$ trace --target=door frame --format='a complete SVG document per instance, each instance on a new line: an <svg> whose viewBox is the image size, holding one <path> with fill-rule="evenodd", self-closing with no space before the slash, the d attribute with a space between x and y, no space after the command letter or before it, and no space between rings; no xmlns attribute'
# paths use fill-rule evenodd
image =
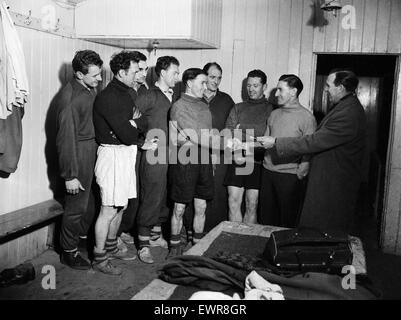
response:
<svg viewBox="0 0 401 320"><path fill-rule="evenodd" d="M401 205L401 184L395 181L401 177L401 153L400 147L401 143L401 135L396 132L401 129L401 55L397 55L394 76L393 95L392 99L388 146L384 177L383 208L379 243L384 252L401 255ZM399 161L393 161L398 158Z"/></svg>

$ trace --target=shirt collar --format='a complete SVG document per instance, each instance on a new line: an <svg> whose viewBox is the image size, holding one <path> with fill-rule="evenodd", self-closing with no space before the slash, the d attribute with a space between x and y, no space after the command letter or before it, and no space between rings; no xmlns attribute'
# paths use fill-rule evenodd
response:
<svg viewBox="0 0 401 320"><path fill-rule="evenodd" d="M249 98L248 101L249 103L254 104L258 104L262 103L267 102L267 100L264 94L260 99L254 100Z"/></svg>
<svg viewBox="0 0 401 320"><path fill-rule="evenodd" d="M165 90L164 89L160 87L158 82L155 82L155 87L159 88L160 91L164 93L163 94L170 100L171 103L174 92L172 88L167 88L169 89Z"/></svg>
<svg viewBox="0 0 401 320"><path fill-rule="evenodd" d="M92 88L89 88L80 83L76 78L75 78L71 80L71 83L73 90L78 92L83 91L89 93L96 93L96 89Z"/></svg>
<svg viewBox="0 0 401 320"><path fill-rule="evenodd" d="M115 77L113 77L113 79L111 81L112 84L117 86L118 87L119 87L126 90L130 89L131 88L119 80Z"/></svg>
<svg viewBox="0 0 401 320"><path fill-rule="evenodd" d="M209 103L216 97L218 93L218 89L214 92L212 92L212 93L209 97L205 95L203 96L205 97L203 97L206 102Z"/></svg>

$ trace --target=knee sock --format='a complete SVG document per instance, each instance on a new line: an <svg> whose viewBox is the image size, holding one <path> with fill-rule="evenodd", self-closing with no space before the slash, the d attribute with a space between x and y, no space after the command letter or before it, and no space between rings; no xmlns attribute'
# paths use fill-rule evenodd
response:
<svg viewBox="0 0 401 320"><path fill-rule="evenodd" d="M193 242L194 240L194 234L192 230L188 230L187 232L187 236L188 242Z"/></svg>
<svg viewBox="0 0 401 320"><path fill-rule="evenodd" d="M117 239L109 239L109 238L106 240L105 247L106 252L111 253L115 253L119 250L117 246L118 242Z"/></svg>
<svg viewBox="0 0 401 320"><path fill-rule="evenodd" d="M170 246L173 247L177 247L181 245L181 238L180 234L176 235L171 235L170 242Z"/></svg>
<svg viewBox="0 0 401 320"><path fill-rule="evenodd" d="M99 264L104 262L107 261L108 258L107 253L106 251L100 252L98 252L94 251L94 259L93 263L95 264Z"/></svg>
<svg viewBox="0 0 401 320"><path fill-rule="evenodd" d="M150 238L153 242L154 241L161 237L162 233L161 228L161 226L154 226L151 231L151 234Z"/></svg>
<svg viewBox="0 0 401 320"><path fill-rule="evenodd" d="M193 235L193 243L195 244L197 243L203 238L204 234L205 233L198 233L194 232Z"/></svg>
<svg viewBox="0 0 401 320"><path fill-rule="evenodd" d="M143 236L139 235L138 237L139 241L139 249L141 249L145 247L150 247L150 241L149 243L150 237L148 236Z"/></svg>

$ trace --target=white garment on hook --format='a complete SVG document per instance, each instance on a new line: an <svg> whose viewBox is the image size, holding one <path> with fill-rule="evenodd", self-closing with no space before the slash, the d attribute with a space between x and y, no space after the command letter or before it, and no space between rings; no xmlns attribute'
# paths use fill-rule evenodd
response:
<svg viewBox="0 0 401 320"><path fill-rule="evenodd" d="M16 29L7 8L5 1L2 1L0 8L0 16L1 20L0 33L0 113L0 119L6 119L9 114L11 114L13 106L23 107L27 101L27 97L29 93L28 81L25 64L25 58L21 43Z"/></svg>

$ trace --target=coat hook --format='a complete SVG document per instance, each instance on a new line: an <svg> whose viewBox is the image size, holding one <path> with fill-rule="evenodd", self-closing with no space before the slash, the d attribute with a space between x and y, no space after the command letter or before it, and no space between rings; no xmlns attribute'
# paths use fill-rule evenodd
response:
<svg viewBox="0 0 401 320"><path fill-rule="evenodd" d="M60 28L60 18L58 18L54 28L54 31L58 31Z"/></svg>
<svg viewBox="0 0 401 320"><path fill-rule="evenodd" d="M158 41L159 40L154 40L152 43L152 49L154 50L154 54L156 57L156 52L160 44Z"/></svg>
<svg viewBox="0 0 401 320"><path fill-rule="evenodd" d="M25 18L24 23L24 24L29 25L30 25L32 21L31 16L31 10L29 10L28 16Z"/></svg>

